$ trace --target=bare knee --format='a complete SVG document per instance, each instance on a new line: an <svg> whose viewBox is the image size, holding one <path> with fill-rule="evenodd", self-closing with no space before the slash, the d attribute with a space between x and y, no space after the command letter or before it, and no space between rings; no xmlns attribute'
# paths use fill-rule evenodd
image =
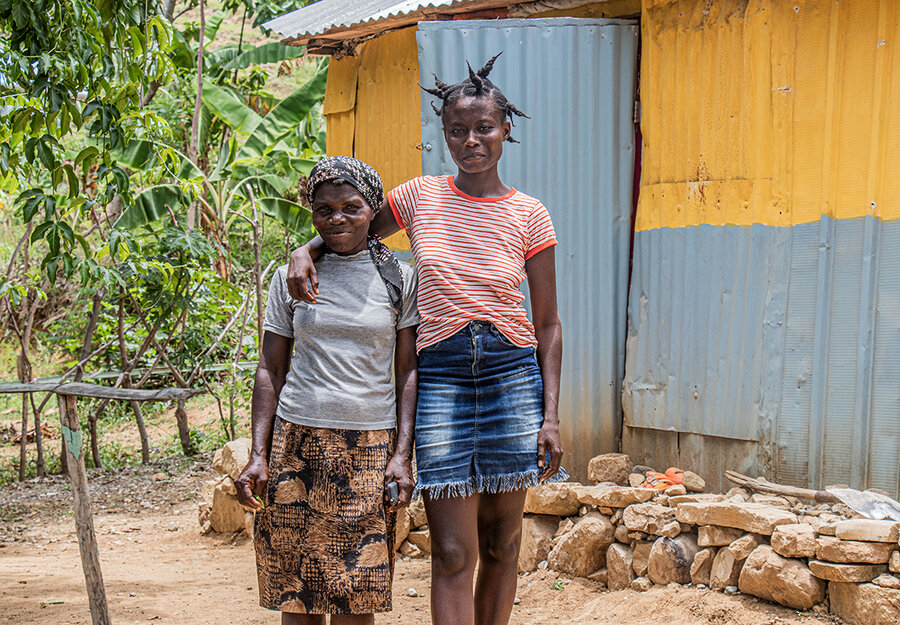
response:
<svg viewBox="0 0 900 625"><path fill-rule="evenodd" d="M481 557L484 561L488 559L498 563L509 563L518 561L521 536L521 524L514 528L498 526L500 524L480 528Z"/></svg>
<svg viewBox="0 0 900 625"><path fill-rule="evenodd" d="M477 554L471 552L464 542L452 536L438 539L432 534L431 541L432 555L432 567L435 574L446 576L453 576L462 574L467 572L474 571Z"/></svg>

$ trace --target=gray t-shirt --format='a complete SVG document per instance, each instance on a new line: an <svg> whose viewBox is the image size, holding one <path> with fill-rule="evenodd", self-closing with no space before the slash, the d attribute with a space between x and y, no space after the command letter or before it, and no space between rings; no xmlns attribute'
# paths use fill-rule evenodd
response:
<svg viewBox="0 0 900 625"><path fill-rule="evenodd" d="M286 382L280 394L277 415L284 420L311 427L365 430L389 429L396 427L396 409L392 370L396 331L419 323L416 301L416 279L414 270L408 264L400 263L403 276L403 310L399 315L391 305L386 288L367 250L354 255L325 254L316 264L320 290L315 304L292 299L288 292L286 280L287 265L278 268L271 281L263 329L294 340L294 352Z"/></svg>

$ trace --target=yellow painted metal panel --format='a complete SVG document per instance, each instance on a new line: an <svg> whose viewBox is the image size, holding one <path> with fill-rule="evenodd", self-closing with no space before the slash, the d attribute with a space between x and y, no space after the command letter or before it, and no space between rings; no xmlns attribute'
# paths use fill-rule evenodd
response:
<svg viewBox="0 0 900 625"><path fill-rule="evenodd" d="M326 116L326 151L328 155L334 155L353 156L354 151L353 147L356 117L355 110L351 110L337 113L333 113Z"/></svg>
<svg viewBox="0 0 900 625"><path fill-rule="evenodd" d="M325 99L322 111L327 114L349 111L355 107L356 101L358 73L360 62L360 56L354 56L330 61L328 71Z"/></svg>
<svg viewBox="0 0 900 625"><path fill-rule="evenodd" d="M421 141L419 70L415 27L391 32L366 42L361 49L356 102L355 156L369 163L379 171L387 190L421 174L421 154L416 147ZM410 250L408 239L401 233L385 241L395 250Z"/></svg>
<svg viewBox="0 0 900 625"><path fill-rule="evenodd" d="M732 2L643 0L641 85L643 149L641 192L636 220L637 230L701 225L787 225L817 221L824 214L841 220L871 215L888 220L900 219L900 189L890 178L900 167L900 79L893 78L900 70L900 4L892 0L795 0L743 0Z"/></svg>

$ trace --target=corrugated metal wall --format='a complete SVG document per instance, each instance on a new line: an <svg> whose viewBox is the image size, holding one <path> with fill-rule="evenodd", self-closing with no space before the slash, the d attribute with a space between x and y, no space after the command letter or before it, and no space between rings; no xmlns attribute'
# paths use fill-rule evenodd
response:
<svg viewBox="0 0 900 625"><path fill-rule="evenodd" d="M329 155L338 154L354 156L378 169L386 190L421 174L421 158L416 146L420 143L418 68L415 28L406 28L385 34L361 44L356 55L331 62L324 106L327 122L327 151ZM385 240L394 250L409 250L409 241L402 232Z"/></svg>
<svg viewBox="0 0 900 625"><path fill-rule="evenodd" d="M433 84L432 71L450 84L466 77L466 59L476 66L503 49L490 77L512 102L532 117L518 122L512 133L522 144L506 145L500 168L503 181L542 200L551 212L560 242L556 257L560 312L564 330L564 355L560 408L566 467L575 478L585 479L587 460L595 454L617 449L621 422L620 403L624 364L625 313L630 241L634 143L633 112L637 28L632 23L611 20L535 19L419 23L418 37L421 84ZM457 171L444 145L440 122L425 95L422 99L422 171L427 174L451 174Z"/></svg>
<svg viewBox="0 0 900 625"><path fill-rule="evenodd" d="M900 190L890 177L900 166L900 4L889 0L686 2L645 0L642 17L642 130L645 141L629 310L624 448L639 460L695 466L716 486L729 463L780 481L817 487L838 482L877 487L896 493L900 484L900 230Z"/></svg>

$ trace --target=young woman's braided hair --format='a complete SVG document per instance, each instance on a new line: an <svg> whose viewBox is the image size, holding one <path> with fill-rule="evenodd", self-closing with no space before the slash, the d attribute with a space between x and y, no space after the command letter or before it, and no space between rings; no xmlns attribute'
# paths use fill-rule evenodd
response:
<svg viewBox="0 0 900 625"><path fill-rule="evenodd" d="M467 61L469 77L458 83L451 85L443 82L434 74L436 88L421 87L425 91L443 100L439 108L432 101L431 106L437 115L442 118L447 107L463 96L490 97L502 112L504 121L509 118L511 125L515 125L513 115L530 118L506 99L501 90L487 78L493 67L495 61L502 53L502 51L493 57L478 71L474 71ZM506 140L515 143L519 143L510 135Z"/></svg>

